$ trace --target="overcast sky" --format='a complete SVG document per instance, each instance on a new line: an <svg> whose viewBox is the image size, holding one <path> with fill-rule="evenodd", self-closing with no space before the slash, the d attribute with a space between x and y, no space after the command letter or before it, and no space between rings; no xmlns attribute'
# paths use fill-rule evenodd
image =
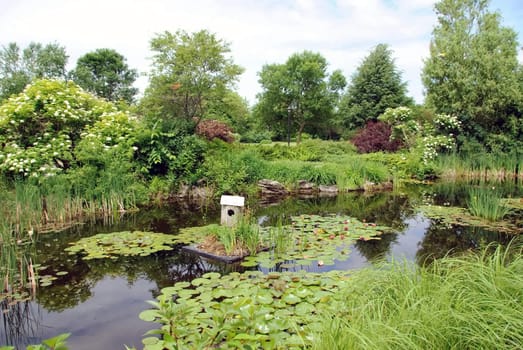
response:
<svg viewBox="0 0 523 350"><path fill-rule="evenodd" d="M431 32L437 21L433 11L434 0L69 0L0 0L0 45L16 42L24 48L31 41L43 43L55 42L65 47L69 56L69 69L74 68L77 58L98 48L112 48L126 57L128 65L142 73L149 72L151 52L148 43L158 33L182 29L192 33L205 28L230 44L233 61L246 69L237 86L239 94L253 104L260 89L257 74L265 63L284 63L291 54L308 50L321 53L328 61L330 70L341 69L349 80L366 55L379 43L387 43L392 50L397 66L402 72L404 80L408 82L409 94L419 102L424 101L420 75L423 59L427 57ZM518 32L519 42L523 43L523 0L493 0L490 8L501 11L504 25L512 27ZM136 81L141 91L149 82L145 76ZM520 62L523 57L520 49Z"/></svg>

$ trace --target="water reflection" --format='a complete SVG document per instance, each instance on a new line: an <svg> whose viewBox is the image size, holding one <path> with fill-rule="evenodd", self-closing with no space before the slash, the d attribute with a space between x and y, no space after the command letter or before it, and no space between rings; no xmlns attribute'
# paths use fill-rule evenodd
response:
<svg viewBox="0 0 523 350"><path fill-rule="evenodd" d="M11 344L21 347L66 332L73 332L68 345L73 349L99 349L122 348L124 344L140 348L141 335L152 326L139 320L138 313L148 307L145 301L155 298L163 287L171 286L178 281L189 281L211 271L223 273L246 270L238 264L219 263L185 252L178 248L144 257L123 257L118 259L84 260L63 250L72 242L97 233L131 230L151 231L176 234L181 227L200 226L219 222L219 209L217 205L199 208L174 205L146 209L111 222L94 222L76 226L67 231L40 236L31 258L41 266L40 276L48 275L57 277L51 285L38 288L35 301L16 304L9 313L4 314L0 331L0 345ZM481 229L442 225L439 221L425 218L416 211L418 204L463 205L468 186L461 184L407 186L396 192L376 193L351 193L330 198L286 199L274 205L250 204L252 210L264 225L275 225L288 222L290 216L304 214L334 214L354 216L361 221L374 222L394 228L394 232L382 235L381 240L358 241L348 249L348 259L333 266L294 266L292 261L282 263L273 270L293 271L302 269L315 272L336 269L355 269L385 259L407 259L423 264L450 253L467 251L492 242L507 243L512 237ZM505 194L521 195L521 187L507 186Z"/></svg>

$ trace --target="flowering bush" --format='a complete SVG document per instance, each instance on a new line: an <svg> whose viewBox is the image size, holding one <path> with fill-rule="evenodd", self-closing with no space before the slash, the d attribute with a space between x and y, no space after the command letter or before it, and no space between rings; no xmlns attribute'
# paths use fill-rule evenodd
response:
<svg viewBox="0 0 523 350"><path fill-rule="evenodd" d="M427 164L434 159L435 159L438 154L443 151L450 151L454 149L455 145L455 141L452 136L440 135L435 136L430 134L429 136L423 137L421 144L423 148L422 159L424 164Z"/></svg>
<svg viewBox="0 0 523 350"><path fill-rule="evenodd" d="M51 176L68 168L75 159L75 147L80 141L82 137L87 135L92 128L92 134L99 138L120 137L128 131L129 127L126 121L128 117L117 111L113 104L94 97L71 82L55 80L39 80L27 86L23 92L7 100L0 108L0 171L11 176L28 177L46 177Z"/></svg>
<svg viewBox="0 0 523 350"><path fill-rule="evenodd" d="M421 127L417 120L416 121L411 109L407 107L399 107L395 108L387 108L386 110L378 119L390 125L392 129L391 138L393 140L398 140L406 144L411 148L415 143L416 139L419 135L421 131Z"/></svg>

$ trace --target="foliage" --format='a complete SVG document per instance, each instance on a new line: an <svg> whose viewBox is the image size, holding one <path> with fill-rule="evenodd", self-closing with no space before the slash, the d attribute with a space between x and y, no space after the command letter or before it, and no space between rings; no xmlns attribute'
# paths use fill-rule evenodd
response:
<svg viewBox="0 0 523 350"><path fill-rule="evenodd" d="M225 193L239 193L247 191L248 186L255 183L264 177L265 172L266 162L257 155L253 150L248 149L242 149L240 145L236 144L227 144L220 140L217 140L211 144L209 149L205 156L205 160L202 166L202 176L206 181L207 185L212 187L217 195Z"/></svg>
<svg viewBox="0 0 523 350"><path fill-rule="evenodd" d="M146 333L151 336L143 339L144 349L171 348L175 349L192 348L231 348L298 349L314 343L313 332L322 326L317 322L319 315L326 311L337 297L339 291L348 283L347 274L343 272L332 271L324 274L300 273L272 273L266 276L259 272L233 273L223 276L217 273L208 273L190 282L178 282L174 286L164 288L156 301L149 301L153 308L142 312L139 316L142 320L161 324L162 328ZM154 335L161 335L160 339Z"/></svg>
<svg viewBox="0 0 523 350"><path fill-rule="evenodd" d="M421 127L418 121L414 117L411 108L402 106L395 108L387 108L384 113L377 118L391 126L391 140L397 140L405 144L410 148L415 144L416 140L420 133Z"/></svg>
<svg viewBox="0 0 523 350"><path fill-rule="evenodd" d="M159 251L166 250L173 250L171 246L175 240L173 235L151 232L131 231L122 231L124 232L102 233L92 236L83 238L76 242L66 249L70 254L74 254L82 252L87 254L83 258L84 260L110 258L115 259L121 256L131 256L133 255L146 256Z"/></svg>
<svg viewBox="0 0 523 350"><path fill-rule="evenodd" d="M69 167L70 163L74 161L74 147L78 142L85 127L95 122L105 113L115 113L115 108L110 104L99 100L84 92L75 83L49 80L39 80L25 89L23 93L12 97L0 107L0 140L3 146L0 152L0 170L8 174L25 177L30 176L36 177L51 176Z"/></svg>
<svg viewBox="0 0 523 350"><path fill-rule="evenodd" d="M341 119L340 123L347 128L354 129L363 127L367 121L376 121L378 117L388 108L394 108L400 106L408 106L413 103L412 99L406 96L407 84L401 80L401 74L395 65L394 59L392 57L392 52L386 44L380 44L375 47L363 61L350 81L346 95L342 98L339 115Z"/></svg>
<svg viewBox="0 0 523 350"><path fill-rule="evenodd" d="M391 128L387 123L380 121L375 122L373 121L368 121L363 129L358 132L351 140L353 144L357 147L359 153L368 153L382 151L395 152L400 148L402 144L400 140L396 139L391 140Z"/></svg>
<svg viewBox="0 0 523 350"><path fill-rule="evenodd" d="M523 96L518 80L518 62L517 55L518 45L516 32L512 28L502 27L500 13L488 11L489 0L439 0L435 6L438 23L433 31L429 57L424 64L422 78L426 91L426 102L440 113L456 115L463 124L465 133L483 142L488 133L501 134L509 130L509 117L521 114L517 110Z"/></svg>
<svg viewBox="0 0 523 350"><path fill-rule="evenodd" d="M181 30L174 33L166 32L159 34L151 40L151 48L154 53L152 71L150 78L150 86L146 89L142 103L142 108L145 114L151 115L155 118L180 118L190 122L196 121L196 125L207 113L211 105L217 106L217 102L226 96L243 71L241 67L233 63L232 58L226 56L230 53L229 44L219 39L213 34L203 30L190 34Z"/></svg>
<svg viewBox="0 0 523 350"><path fill-rule="evenodd" d="M273 64L265 65L259 73L259 81L263 90L258 97L259 101L255 108L254 114L268 125L270 130L276 133L281 139L285 135L296 134L297 142L301 142L301 135L308 125L310 131L316 133L330 123L334 111L335 103L341 90L345 86L343 76L340 71L335 71L330 77L327 73L327 63L324 57L319 54L308 51L291 55L284 64Z"/></svg>
<svg viewBox="0 0 523 350"><path fill-rule="evenodd" d="M475 214L472 214L471 211L482 210L482 212L477 212L477 214L488 216L492 216L493 209L488 208L489 204L484 204L484 209L478 209L481 204L477 203L471 204L471 208L467 209L463 208L433 205L424 205L419 207L418 210L428 217L450 225L483 227L497 232L516 233L521 233L523 229L508 221L502 221L497 213L498 221L494 221ZM502 212L506 213L508 209L503 209L504 205L501 201L499 203L495 210L505 216Z"/></svg>
<svg viewBox="0 0 523 350"><path fill-rule="evenodd" d="M76 67L70 74L73 80L81 87L97 96L114 102L123 101L131 104L138 90L132 86L138 75L137 71L128 67L125 57L112 49L98 49L80 57L77 62Z"/></svg>
<svg viewBox="0 0 523 350"><path fill-rule="evenodd" d="M29 345L25 350L67 350L68 348L66 344L66 340L68 339L71 334L69 333L64 333L52 338L47 339L43 340L41 344L35 345ZM15 347L11 346L0 346L0 350L15 350Z"/></svg>
<svg viewBox="0 0 523 350"><path fill-rule="evenodd" d="M334 312L326 312L320 321L323 326L315 333L313 349L389 349L393 348L410 349L465 349L510 349L519 347L523 340L523 325L522 290L523 286L521 248L513 247L506 250L500 247L494 249L484 249L481 253L458 257L445 257L425 267L418 267L404 262L393 262L385 264L379 268L362 269L351 274L350 283L343 287L341 300L333 306ZM508 323L514 327L505 327Z"/></svg>
<svg viewBox="0 0 523 350"><path fill-rule="evenodd" d="M234 141L234 138L232 134L232 130L224 123L216 120L202 120L197 126L195 131L197 135L204 137L208 140L212 140L216 138L229 143Z"/></svg>
<svg viewBox="0 0 523 350"><path fill-rule="evenodd" d="M250 114L251 114L247 100L239 95L237 92L228 89L220 100L214 100L209 101L208 108L205 117L205 119L217 120L226 124L236 133L242 134L247 132L254 128L253 121Z"/></svg>
<svg viewBox="0 0 523 350"><path fill-rule="evenodd" d="M502 194L494 188L479 188L470 190L467 202L469 212L473 215L479 217L492 221L497 221L501 220L510 212L510 208L504 205L501 199Z"/></svg>
<svg viewBox="0 0 523 350"><path fill-rule="evenodd" d="M68 58L64 48L55 43L50 43L44 46L40 43L31 42L26 48L21 51L19 46L15 43L11 42L0 51L0 103L13 95L21 93L27 85L36 79L42 79L65 78L65 68Z"/></svg>
<svg viewBox="0 0 523 350"><path fill-rule="evenodd" d="M196 242L202 242L210 233L218 235L224 245L228 245L232 252L239 241L247 242L246 236L252 234L261 247L278 247L277 251L273 249L258 251L254 254L250 251L251 256L245 258L241 265L247 267L260 266L264 268L282 268L289 269L299 266L309 266L314 263L322 265L333 265L335 260L342 261L349 257L349 246L358 240L379 240L381 235L386 232L392 232L391 228L373 223L362 222L352 217L333 215L320 216L316 215L291 216L291 224L275 227L261 227L257 229L254 223L244 223L244 228L240 225L234 230L217 227L217 225L210 225L203 227L185 228L180 230L180 234L176 237L176 241L188 244ZM284 244L285 251L281 244L283 234L287 235L286 240L291 244ZM243 235L242 231L248 233Z"/></svg>

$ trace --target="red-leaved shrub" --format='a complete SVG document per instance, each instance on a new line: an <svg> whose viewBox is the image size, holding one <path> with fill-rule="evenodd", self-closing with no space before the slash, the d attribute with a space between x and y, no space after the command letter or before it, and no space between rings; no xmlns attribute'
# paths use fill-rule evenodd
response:
<svg viewBox="0 0 523 350"><path fill-rule="evenodd" d="M220 139L226 142L231 143L234 141L234 137L232 131L230 127L224 123L216 120L203 120L196 126L196 134L200 136L204 137L209 140L216 138Z"/></svg>
<svg viewBox="0 0 523 350"><path fill-rule="evenodd" d="M399 149L402 145L401 141L397 140L390 140L391 128L388 124L380 121L369 121L362 130L358 132L352 140L353 144L357 147L359 153L368 153L380 151L384 151L393 152Z"/></svg>

